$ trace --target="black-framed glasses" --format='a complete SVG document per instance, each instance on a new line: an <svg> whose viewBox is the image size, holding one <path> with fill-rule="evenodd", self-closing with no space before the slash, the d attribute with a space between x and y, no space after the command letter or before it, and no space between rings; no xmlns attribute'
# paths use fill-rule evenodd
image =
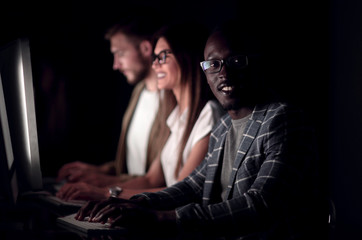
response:
<svg viewBox="0 0 362 240"><path fill-rule="evenodd" d="M225 59L218 59L208 60L200 62L200 65L204 72L208 74L216 73L220 72L224 64L231 68L237 69L241 69L247 67L249 62L248 56L244 55L235 55L237 56L232 56Z"/></svg>
<svg viewBox="0 0 362 240"><path fill-rule="evenodd" d="M167 49L166 50L162 50L159 54L156 55L155 53L153 56L153 63L154 61L155 63L156 59L159 64L164 64L166 61L167 55L172 53L172 51Z"/></svg>

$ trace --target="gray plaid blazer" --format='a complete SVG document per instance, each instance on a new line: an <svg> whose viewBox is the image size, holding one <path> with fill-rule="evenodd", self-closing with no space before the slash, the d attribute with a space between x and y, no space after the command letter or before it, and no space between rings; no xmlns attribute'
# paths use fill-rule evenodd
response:
<svg viewBox="0 0 362 240"><path fill-rule="evenodd" d="M215 127L210 138L208 152L203 162L184 180L160 192L142 194L153 207L160 209L176 209L177 220L179 227L185 231L195 231L204 229L213 236L236 236L247 239L304 239L304 234L310 230L305 221L309 221L314 216L310 206L314 201L314 189L316 185L314 171L317 157L314 145L312 128L308 127L301 111L294 109L283 103L272 103L264 105L257 105L251 114L238 149L228 186L228 200L222 202L220 196L219 179L223 158L223 152L226 136L232 123L230 116L226 114Z"/></svg>

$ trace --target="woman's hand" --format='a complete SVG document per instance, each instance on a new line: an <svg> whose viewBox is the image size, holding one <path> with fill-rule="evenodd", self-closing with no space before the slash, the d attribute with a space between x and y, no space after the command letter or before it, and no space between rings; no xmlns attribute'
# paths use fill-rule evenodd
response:
<svg viewBox="0 0 362 240"><path fill-rule="evenodd" d="M106 199L109 197L109 193L108 188L104 187L103 188L97 187L94 186L86 183L81 182L77 183L67 183L61 187L61 189L55 195L61 199L68 201L69 200L101 200Z"/></svg>

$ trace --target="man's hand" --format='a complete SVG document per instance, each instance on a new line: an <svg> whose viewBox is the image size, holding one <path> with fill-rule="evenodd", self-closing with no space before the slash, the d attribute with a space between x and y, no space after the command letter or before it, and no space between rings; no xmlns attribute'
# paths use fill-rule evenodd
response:
<svg viewBox="0 0 362 240"><path fill-rule="evenodd" d="M78 183L66 183L56 194L57 197L64 200L99 200L106 199L109 197L109 193L108 188L104 188L96 187L92 185L85 183L82 182Z"/></svg>
<svg viewBox="0 0 362 240"><path fill-rule="evenodd" d="M87 173L95 172L99 172L98 167L94 165L89 164L77 161L70 163L66 164L62 167L60 169L58 172L57 182L58 181L66 180L70 182L74 182L79 181L82 177L84 175Z"/></svg>
<svg viewBox="0 0 362 240"><path fill-rule="evenodd" d="M77 213L75 217L76 219L81 221L85 219L83 218L89 217L89 221L91 221L98 213L100 211L105 207L108 205L113 204L117 204L130 202L130 200L128 200L120 198L111 197L105 200L96 200L90 201L80 209Z"/></svg>
<svg viewBox="0 0 362 240"><path fill-rule="evenodd" d="M137 200L128 200L117 198L109 198L108 200L102 201L90 202L79 211L76 216L77 220L81 220L88 216L89 216L89 221L96 222L104 223L108 222L111 223L111 227L120 226L131 228L142 226L146 226L152 229L155 229L155 227L160 227L160 225L166 226L171 226L176 229L176 215L174 210L170 211L160 211L154 210L150 208L145 207L138 203Z"/></svg>
<svg viewBox="0 0 362 240"><path fill-rule="evenodd" d="M141 226L152 225L156 225L157 219L156 211L143 207L131 202L126 203L115 203L106 205L105 207L99 210L91 220L91 221L104 223L109 222L111 223L111 227L120 226L124 226L130 228L141 225Z"/></svg>
<svg viewBox="0 0 362 240"><path fill-rule="evenodd" d="M176 219L176 213L174 210L168 211L159 211L146 207L145 199L141 199L143 198L128 200L112 197L106 200L96 201L91 201L89 202L79 210L75 217L78 220L83 220L88 216L90 222L110 223L112 228L118 226L125 227L135 233L141 235L146 234L169 235L173 235L177 232ZM139 231L141 227L143 231Z"/></svg>

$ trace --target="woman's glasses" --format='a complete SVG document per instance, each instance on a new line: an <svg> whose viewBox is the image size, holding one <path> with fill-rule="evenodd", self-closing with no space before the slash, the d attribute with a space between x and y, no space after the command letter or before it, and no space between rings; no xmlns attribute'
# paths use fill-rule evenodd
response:
<svg viewBox="0 0 362 240"><path fill-rule="evenodd" d="M154 61L155 63L156 59L159 64L164 64L166 61L167 55L172 53L171 50L164 50L162 51L158 54L156 55L155 53L153 56L153 63Z"/></svg>

